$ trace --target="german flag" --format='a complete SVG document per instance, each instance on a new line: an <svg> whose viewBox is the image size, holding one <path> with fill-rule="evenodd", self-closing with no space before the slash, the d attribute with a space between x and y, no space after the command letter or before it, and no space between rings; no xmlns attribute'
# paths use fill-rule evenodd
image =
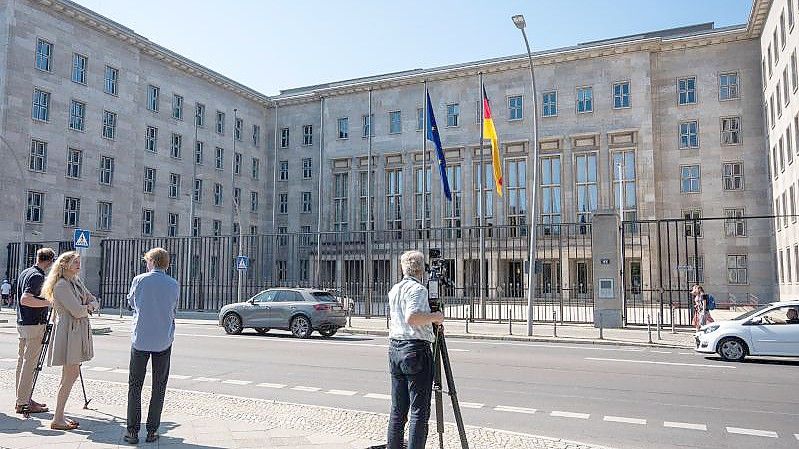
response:
<svg viewBox="0 0 799 449"><path fill-rule="evenodd" d="M492 157L493 173L495 182L496 190L499 196L503 196L503 189L504 181L502 173L502 167L499 152L498 139L492 117L489 101L484 86L483 88L483 130L484 138L490 139L492 150Z"/></svg>

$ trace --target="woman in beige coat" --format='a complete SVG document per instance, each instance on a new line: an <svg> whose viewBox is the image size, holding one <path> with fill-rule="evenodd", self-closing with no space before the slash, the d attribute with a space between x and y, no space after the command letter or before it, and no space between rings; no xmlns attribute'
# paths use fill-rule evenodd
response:
<svg viewBox="0 0 799 449"><path fill-rule="evenodd" d="M62 376L58 393L56 409L50 427L56 430L72 430L78 428L78 422L64 417L64 409L73 385L80 373L80 364L93 358L93 345L88 315L99 307L96 299L88 291L78 276L80 269L80 257L77 252L71 251L60 255L54 264L45 281L42 290L42 295L53 303L55 319L52 341L50 346L48 366L62 366Z"/></svg>

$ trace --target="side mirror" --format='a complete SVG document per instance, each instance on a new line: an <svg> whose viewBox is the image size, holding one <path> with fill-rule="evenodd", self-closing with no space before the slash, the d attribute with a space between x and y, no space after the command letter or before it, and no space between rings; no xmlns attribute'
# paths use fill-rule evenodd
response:
<svg viewBox="0 0 799 449"><path fill-rule="evenodd" d="M247 302L254 305L255 303L255 298L250 298Z"/></svg>

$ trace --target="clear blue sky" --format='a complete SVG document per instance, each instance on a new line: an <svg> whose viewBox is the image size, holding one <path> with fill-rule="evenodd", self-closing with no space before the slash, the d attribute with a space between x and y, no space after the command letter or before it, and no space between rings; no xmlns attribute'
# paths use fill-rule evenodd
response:
<svg viewBox="0 0 799 449"><path fill-rule="evenodd" d="M752 0L394 0L225 0L75 0L80 4L124 25L153 41L263 93L271 95L283 89L417 68L426 68L523 53L524 45L520 34L509 18L521 12L527 19L529 36L534 50L557 48L582 42L706 22L715 22L717 27L746 23Z"/></svg>

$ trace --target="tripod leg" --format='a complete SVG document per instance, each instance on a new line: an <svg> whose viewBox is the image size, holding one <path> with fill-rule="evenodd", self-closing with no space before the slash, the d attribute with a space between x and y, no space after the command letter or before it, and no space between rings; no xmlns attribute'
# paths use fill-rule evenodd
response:
<svg viewBox="0 0 799 449"><path fill-rule="evenodd" d="M52 324L50 324L48 318L48 323L45 328L45 331L42 338L41 343L42 344L39 356L37 360L37 364L34 369L31 389L28 402L23 409L23 416L26 418L30 417L30 407L38 378L40 373L43 368L44 363L47 353L50 341L50 337L52 330Z"/></svg>
<svg viewBox="0 0 799 449"><path fill-rule="evenodd" d="M440 334L440 351L444 370L447 382L448 392L451 400L460 439L462 449L469 449L469 447L465 431L463 420L460 409L450 362L446 344L443 333L442 331Z"/></svg>
<svg viewBox="0 0 799 449"><path fill-rule="evenodd" d="M79 366L79 374L84 400L84 409L88 409L88 404L90 403L91 399L87 399L86 390L85 391L85 386L82 374L82 366L83 365Z"/></svg>
<svg viewBox="0 0 799 449"><path fill-rule="evenodd" d="M443 386L441 383L441 345L438 338L442 336L440 327L436 326L436 340L433 346L433 391L436 396L436 430L438 433L438 445L440 449L444 449L444 403Z"/></svg>

